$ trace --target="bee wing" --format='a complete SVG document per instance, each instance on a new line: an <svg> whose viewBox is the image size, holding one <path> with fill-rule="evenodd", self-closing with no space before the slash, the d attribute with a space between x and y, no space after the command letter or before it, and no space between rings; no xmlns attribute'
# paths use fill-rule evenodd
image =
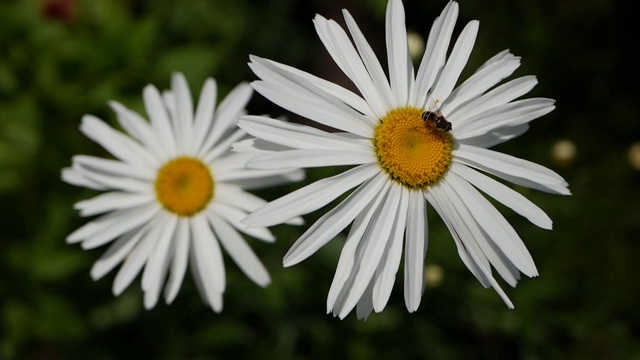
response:
<svg viewBox="0 0 640 360"><path fill-rule="evenodd" d="M431 95L427 95L426 109L429 111L434 112L439 111L439 109L442 104L440 100L435 100Z"/></svg>

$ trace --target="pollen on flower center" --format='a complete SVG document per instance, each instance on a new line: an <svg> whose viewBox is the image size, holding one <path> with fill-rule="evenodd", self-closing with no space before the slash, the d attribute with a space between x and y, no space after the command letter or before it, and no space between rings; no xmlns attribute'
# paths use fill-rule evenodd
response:
<svg viewBox="0 0 640 360"><path fill-rule="evenodd" d="M181 216L191 216L199 212L204 209L212 198L214 193L214 183L213 178L208 166L198 159L186 157L180 157L167 162L159 171L155 183L155 188L157 199L163 206L167 210Z"/></svg>
<svg viewBox="0 0 640 360"><path fill-rule="evenodd" d="M423 109L411 107L403 107L391 110L385 117L381 119L375 131L373 142L379 164L390 176L394 180L412 189L423 189L438 182L448 169L452 158L452 146L453 142L450 132L443 131L425 122L422 118Z"/></svg>

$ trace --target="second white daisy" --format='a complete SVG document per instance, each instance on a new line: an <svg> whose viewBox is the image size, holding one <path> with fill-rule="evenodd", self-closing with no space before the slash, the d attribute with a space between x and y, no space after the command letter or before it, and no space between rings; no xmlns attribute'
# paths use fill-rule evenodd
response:
<svg viewBox="0 0 640 360"><path fill-rule="evenodd" d="M356 166L331 178L323 179L263 206L244 220L251 226L268 226L317 210L351 189L356 188L343 202L326 213L299 238L284 258L284 266L291 266L307 258L351 224L327 298L327 311L343 318L356 307L359 318L368 316L372 310L381 311L388 301L404 249L404 296L407 309L412 312L418 308L423 290L424 262L428 241L426 214L428 203L439 214L452 234L462 260L484 287L493 287L509 307L514 307L493 276L492 266L508 284L515 286L521 272L528 276L536 276L538 272L530 254L517 233L480 191L490 196L545 229L551 229L551 220L544 212L517 192L484 174L488 174L516 184L558 194L569 194L566 182L552 170L487 148L524 134L530 121L553 110L554 100L541 98L514 100L530 91L537 82L534 76L521 77L495 87L519 66L519 58L505 51L495 55L459 86L455 86L472 50L479 24L473 20L463 29L448 58L447 54L458 12L458 4L451 1L433 24L419 70L415 73L408 55L404 10L400 0L390 0L386 18L388 78L352 16L345 9L344 18L353 41L337 23L317 15L314 21L317 33L333 59L359 90L360 95L292 67L252 56L250 66L260 79L252 85L261 94L282 107L318 123L339 130L333 133L256 116L243 117L239 126L258 139L239 143L234 147L237 151L252 152L269 151L250 160L246 165L256 169L276 169L346 165Z"/></svg>

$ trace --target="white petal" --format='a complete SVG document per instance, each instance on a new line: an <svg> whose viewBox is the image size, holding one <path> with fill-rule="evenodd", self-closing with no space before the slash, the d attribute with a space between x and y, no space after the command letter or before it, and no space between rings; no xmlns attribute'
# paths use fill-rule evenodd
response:
<svg viewBox="0 0 640 360"><path fill-rule="evenodd" d="M531 162L498 152L486 149L471 147L460 143L460 147L453 152L455 161L459 161L465 164L482 170L516 184L548 192L553 192L565 195L570 194L565 180L560 176L551 170L535 163Z"/></svg>
<svg viewBox="0 0 640 360"><path fill-rule="evenodd" d="M538 275L537 269L531 256L525 245L512 227L497 210L494 206L464 180L454 173L449 173L445 180L450 183L452 187L461 198L464 199L464 203L480 226L521 272L531 277Z"/></svg>
<svg viewBox="0 0 640 360"><path fill-rule="evenodd" d="M529 128L529 124L523 124L512 127L507 127L495 129L488 133L479 136L463 139L457 139L459 143L471 146L485 148L489 148L515 138L525 133Z"/></svg>
<svg viewBox="0 0 640 360"><path fill-rule="evenodd" d="M355 141L351 139L347 139L341 136L304 125L296 124L259 116L244 116L239 123L239 127L243 129L252 136L271 142L298 149L308 149L351 150L366 149L371 150L371 139L362 139L362 141Z"/></svg>
<svg viewBox="0 0 640 360"><path fill-rule="evenodd" d="M295 78L293 74L283 72L279 67L272 65L266 61L261 59L262 61L255 60L250 65L257 74L265 79L265 81L257 81L252 83L253 88L262 95L276 104L290 111L319 123L336 129L353 133L366 137L371 137L375 123L370 119L347 105L340 99L331 94L325 92L306 80ZM268 73L269 65L273 68L272 72ZM273 80L262 73L270 74ZM275 73L276 69L284 74Z"/></svg>
<svg viewBox="0 0 640 360"><path fill-rule="evenodd" d="M456 124L456 129L462 128L467 124L473 121L479 115L486 111L505 104L529 92L537 83L535 76L527 76L515 79L501 85L490 91L478 98L453 110L446 115L448 119Z"/></svg>
<svg viewBox="0 0 640 360"><path fill-rule="evenodd" d="M421 191L412 191L409 198L408 213L408 218L405 237L405 253L404 276L404 294L405 304L409 312L415 312L418 308L421 301L424 283L424 264L428 243L428 233L426 204L423 195Z"/></svg>
<svg viewBox="0 0 640 360"><path fill-rule="evenodd" d="M207 304L217 313L221 312L223 305L222 296L223 292L217 290L212 286L205 286L203 276L207 275L200 273L198 262L196 258L196 251L193 245L189 249L189 262L194 281L199 293L206 304Z"/></svg>
<svg viewBox="0 0 640 360"><path fill-rule="evenodd" d="M456 229L465 248L471 248L484 259L486 259L511 286L515 286L520 277L520 272L511 259L507 256L503 252L490 237L488 233L482 229L480 224L476 220L471 208L467 205L467 201L462 199L460 194L455 191L453 187L445 183L442 187L447 194L447 198L452 205L449 212L450 219ZM485 266L490 269L489 263Z"/></svg>
<svg viewBox="0 0 640 360"><path fill-rule="evenodd" d="M72 185L83 187L95 190L109 190L110 188L105 185L90 179L88 179L82 175L82 173L72 168L68 167L62 169L61 175L61 179L65 182Z"/></svg>
<svg viewBox="0 0 640 360"><path fill-rule="evenodd" d="M407 219L408 204L410 195L410 190L399 186L399 193L400 199L395 216L393 227L389 241L387 243L383 256L376 272L372 296L373 296L373 304L375 312L381 312L384 308L389 300L402 255L403 241Z"/></svg>
<svg viewBox="0 0 640 360"><path fill-rule="evenodd" d="M202 147L200 149L199 155L203 156L225 135L235 129L237 123L238 117L244 115L243 111L246 105L249 101L253 92L252 88L246 83L240 83L221 101L215 114L215 120L212 126L211 132L207 136Z"/></svg>
<svg viewBox="0 0 640 360"><path fill-rule="evenodd" d="M194 114L193 109L192 96L185 77L180 73L173 73L171 81L172 93L174 94L175 98L177 116L173 120L173 124L176 136L178 152L182 154L188 151L192 141L192 136L193 118Z"/></svg>
<svg viewBox="0 0 640 360"><path fill-rule="evenodd" d="M404 9L400 0L390 0L387 5L386 16L386 43L388 59L391 90L395 98L394 103L395 106L406 106L408 101L409 85L408 81L409 77L408 60L408 48Z"/></svg>
<svg viewBox="0 0 640 360"><path fill-rule="evenodd" d="M458 4L451 0L444 9L440 16L435 20L430 31L426 47L416 78L415 88L411 95L410 101L410 105L421 107L426 103L428 91L436 80L441 70L445 63L447 53L458 14Z"/></svg>
<svg viewBox="0 0 640 360"><path fill-rule="evenodd" d="M227 136L212 147L202 158L203 162L209 163L213 162L217 158L229 153L231 149L231 145L235 142L241 139L246 136L246 131L238 129Z"/></svg>
<svg viewBox="0 0 640 360"><path fill-rule="evenodd" d="M148 230L150 226L144 226L139 229L135 229L125 234L112 243L99 259L95 262L91 269L90 274L91 277L94 281L100 279L114 268L130 254L133 247L137 245L140 239Z"/></svg>
<svg viewBox="0 0 640 360"><path fill-rule="evenodd" d="M171 158L177 155L176 141L171 124L168 113L158 89L152 85L147 85L143 91L143 95L146 111L149 116L152 127L160 141Z"/></svg>
<svg viewBox="0 0 640 360"><path fill-rule="evenodd" d="M372 149L360 150L353 150L346 152L344 150L330 150L316 149L314 150L293 150L264 155L257 156L247 161L246 166L250 168L267 170L272 169L292 169L306 167L305 168L331 166L369 164L378 162Z"/></svg>
<svg viewBox="0 0 640 360"><path fill-rule="evenodd" d="M148 122L135 112L130 110L114 100L108 103L116 113L118 120L121 125L129 134L133 136L158 157L160 161L164 161L168 159L168 155L164 147L160 143L157 137Z"/></svg>
<svg viewBox="0 0 640 360"><path fill-rule="evenodd" d="M171 241L174 235L177 223L177 216L162 213L159 224L160 232L156 243L143 272L142 281L142 289L145 291L149 291L155 284L163 282L164 275L162 269L169 254L169 250L171 246Z"/></svg>
<svg viewBox="0 0 640 360"><path fill-rule="evenodd" d="M89 216L103 213L111 211L125 209L144 205L155 201L155 197L151 194L141 194L122 192L108 192L96 196L90 199L78 202L74 206L75 209L80 210L81 216Z"/></svg>
<svg viewBox="0 0 640 360"><path fill-rule="evenodd" d="M482 66L470 77L454 90L442 106L441 110L444 114L448 114L462 104L478 97L495 85L513 73L520 65L520 57L517 57L507 51L503 51L490 59Z"/></svg>
<svg viewBox="0 0 640 360"><path fill-rule="evenodd" d="M356 261L359 262L363 252L360 243L370 223L373 216L379 209L382 201L390 186L392 186L391 182L385 181L384 187L377 194L373 194L373 199L356 217L351 227L340 256L334 277L329 292L327 299L327 313L332 311L337 315L352 284L355 277Z"/></svg>
<svg viewBox="0 0 640 360"><path fill-rule="evenodd" d="M384 117L389 109L386 105L390 99L386 99L380 94L367 70L344 30L334 21L326 19L320 15L316 15L314 22L318 35L325 46L336 63L356 86L373 111L376 117L380 118Z"/></svg>
<svg viewBox="0 0 640 360"><path fill-rule="evenodd" d="M252 250L245 241L228 223L217 216L209 213L208 218L214 230L218 234L218 238L223 247L247 277L257 284L263 287L267 286L270 282L270 278L267 270Z"/></svg>
<svg viewBox="0 0 640 360"><path fill-rule="evenodd" d="M441 199L442 193L439 191L430 191L426 193L427 198L442 218L454 237L461 258L473 274L486 286L491 286L498 294L509 308L513 309L515 307L506 294L492 276L490 269L485 263L481 254L472 247L464 247L461 243L455 228L448 213L455 211L445 199ZM458 221L457 225L461 225Z"/></svg>
<svg viewBox="0 0 640 360"><path fill-rule="evenodd" d="M246 217L247 213L235 207L216 200L210 208L211 209L207 213L211 213L215 214L233 225L234 228L246 234L266 242L274 242L275 238L268 228L264 227L248 227L240 221Z"/></svg>
<svg viewBox="0 0 640 360"><path fill-rule="evenodd" d="M321 90L330 95L334 98L339 99L345 104L354 109L362 114L366 115L367 118L376 119L376 118L371 109L364 99L350 90L343 87L330 81L325 80L313 75L290 66L270 60L262 59L287 72L294 74L298 78L312 84ZM249 55L252 62L256 59L261 59L253 55ZM267 79L260 76L263 80Z"/></svg>
<svg viewBox="0 0 640 360"><path fill-rule="evenodd" d="M80 128L81 132L94 141L102 146L106 150L120 160L130 163L142 168L152 169L160 164L159 159L138 143L122 133L118 132L101 120L90 115L83 116Z"/></svg>
<svg viewBox="0 0 640 360"><path fill-rule="evenodd" d="M292 266L306 259L331 240L354 220L376 197L386 182L385 176L380 174L360 186L342 202L334 208L329 211L319 219L294 243L285 256L283 262L285 267Z"/></svg>
<svg viewBox="0 0 640 360"><path fill-rule="evenodd" d="M189 245L192 241L189 232L189 221L185 218L179 218L178 223L171 242L173 246L172 250L173 256L170 271L170 275L164 293L166 303L171 304L177 295L185 275L188 261Z"/></svg>
<svg viewBox="0 0 640 360"><path fill-rule="evenodd" d="M356 46L359 54L381 97L385 101L385 105L388 109L393 107L393 96L389 82L385 74L383 69L371 47L357 25L357 24L349 12L345 9L343 9L344 18ZM374 115L364 112L362 112L368 115ZM367 104L367 108L370 109L370 108Z"/></svg>
<svg viewBox="0 0 640 360"><path fill-rule="evenodd" d="M460 35L436 84L430 96L435 100L439 100L443 101L449 96L457 81L463 69L467 62L475 41L478 30L479 21L471 21L465 27Z"/></svg>
<svg viewBox="0 0 640 360"><path fill-rule="evenodd" d="M243 222L251 226L270 226L284 222L298 216L314 211L327 204L345 192L372 177L379 172L377 164L367 164L351 169L333 177L322 179L286 195L267 204L245 218Z"/></svg>
<svg viewBox="0 0 640 360"><path fill-rule="evenodd" d="M459 175L479 189L527 219L539 227L550 230L552 227L552 220L538 207L524 196L510 188L464 165L454 162L450 169Z"/></svg>
<svg viewBox="0 0 640 360"><path fill-rule="evenodd" d="M83 248L87 249L99 246L135 228L148 221L158 212L159 208L156 203L145 206L138 207L131 209L127 209L115 211L104 215L86 224L67 236L67 244L75 243L83 241Z"/></svg>
<svg viewBox="0 0 640 360"><path fill-rule="evenodd" d="M196 263L199 275L208 294L221 293L225 291L225 270L222 256L218 242L208 223L203 214L199 214L190 219L191 231L193 235L193 250L195 254Z"/></svg>
<svg viewBox="0 0 640 360"><path fill-rule="evenodd" d="M97 172L112 175L119 177L130 178L148 181L154 181L157 172L151 169L143 168L120 161L84 155L76 155L72 157L72 161L76 164L80 165L84 168L93 172Z"/></svg>
<svg viewBox="0 0 640 360"><path fill-rule="evenodd" d="M123 177L116 174L104 173L83 166L76 162L72 165L74 171L93 183L97 183L102 185L111 190L119 190L132 193L152 193L153 187L149 181L132 178Z"/></svg>
<svg viewBox="0 0 640 360"><path fill-rule="evenodd" d="M194 118L193 141L190 145L190 153L200 153L200 149L203 144L207 134L209 134L213 123L214 116L217 98L217 84L214 78L207 78L202 88L198 102L196 112Z"/></svg>
<svg viewBox="0 0 640 360"><path fill-rule="evenodd" d="M374 309L373 298L373 294L374 278L369 283L362 296L358 302L356 306L356 315L358 320L363 320L365 321Z"/></svg>
<svg viewBox="0 0 640 360"><path fill-rule="evenodd" d="M138 274L151 254L157 242L157 239L160 233L159 221L155 220L151 225L148 232L145 233L137 245L126 259L124 263L118 272L113 283L112 290L115 296L119 296L131 283Z"/></svg>
<svg viewBox="0 0 640 360"><path fill-rule="evenodd" d="M383 254L390 237L394 222L392 214L397 213L400 200L401 187L392 184L382 204L372 220L367 229L368 236L364 235L366 240L363 244L364 248L362 258L358 266L353 285L348 294L338 315L342 319L354 308L374 274Z"/></svg>
<svg viewBox="0 0 640 360"><path fill-rule="evenodd" d="M467 122L462 128L455 128L454 133L455 137L461 139L472 137L479 136L498 128L518 126L529 122L550 112L555 108L553 99L532 98L512 102L508 104L496 107L479 115L471 121Z"/></svg>

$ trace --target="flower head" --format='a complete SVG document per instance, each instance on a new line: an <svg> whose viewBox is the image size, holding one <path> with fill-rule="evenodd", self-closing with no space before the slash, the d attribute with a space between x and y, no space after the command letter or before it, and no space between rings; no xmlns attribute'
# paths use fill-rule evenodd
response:
<svg viewBox="0 0 640 360"><path fill-rule="evenodd" d="M300 125L287 124L264 117L244 116L238 125L257 138L238 143L233 149L253 153L275 149L277 144L281 150L260 154L246 163L248 167L271 170L287 168L350 165L354 167L333 177L320 180L272 202L252 213L243 221L252 226L268 226L319 209L349 190L354 189L345 200L325 214L300 237L284 258L284 266L291 266L304 260L351 224L328 295L327 310L342 319L357 306L358 317L367 317L372 310L382 311L388 301L404 249L404 296L407 309L412 312L418 308L423 291L424 263L428 242L426 213L429 206L439 214L452 235L463 263L485 287L493 287L509 307L513 305L494 277L493 269L510 285L515 286L521 272L530 277L539 274L531 256L517 233L480 191L509 207L542 228L551 229L551 220L543 211L524 197L486 174L523 186L553 193L568 194L567 183L556 173L539 165L488 149L525 133L530 121L554 110L554 100L541 98L515 100L531 90L537 82L534 76L521 77L496 86L519 66L519 58L505 50L491 58L463 83L455 86L473 48L479 24L473 20L463 29L447 58L447 54L458 12L458 3L450 2L433 24L420 66L416 73L409 59L403 7L400 0L390 0L387 7L386 34L388 77L349 12L343 11L351 39L337 23L317 15L314 21L318 35L333 59L358 89L359 94L294 68L254 56L249 64L261 80L252 84L259 93L284 108L337 131L331 133Z"/></svg>
<svg viewBox="0 0 640 360"><path fill-rule="evenodd" d="M206 79L195 112L187 82L182 73L172 76L172 89L162 94L152 84L143 89L144 101L150 122L117 102L110 103L122 127L128 134L117 131L96 117L89 115L82 117L81 131L113 155L115 160L83 155L74 156L72 167L63 169L62 179L71 184L106 192L91 199L78 202L75 206L83 216L103 215L79 228L67 237L67 243L80 243L85 250L112 243L91 270L92 279L97 280L123 262L114 280L113 291L116 296L126 289L141 271L145 305L147 309L154 307L163 288L166 303L171 303L175 299L189 263L197 286L205 302L217 312L222 311L222 295L225 289L225 271L220 245L250 279L260 286L266 286L271 281L268 272L240 234L244 233L270 243L275 239L266 227L247 228L240 220L267 202L244 190L302 179L302 172L287 170L251 170L243 167L249 155L230 152L231 143L247 135L236 124L252 94L249 84L240 84L216 107L216 82L212 79Z"/></svg>

